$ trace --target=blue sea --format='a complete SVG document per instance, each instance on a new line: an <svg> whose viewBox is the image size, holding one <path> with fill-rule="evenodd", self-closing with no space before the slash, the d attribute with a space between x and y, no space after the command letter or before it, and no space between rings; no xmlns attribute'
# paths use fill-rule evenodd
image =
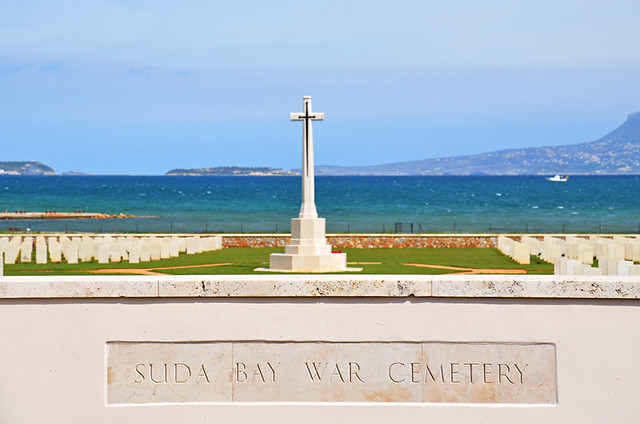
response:
<svg viewBox="0 0 640 424"><path fill-rule="evenodd" d="M327 232L378 233L384 232L412 233L426 232L433 233L543 232L640 233L640 176L571 176L567 182L550 182L539 176L337 177L316 177L316 204L320 216L327 219ZM55 210L61 212L78 210L114 214L130 214L141 218L125 219L39 221L0 221L0 231L16 226L35 231L101 232L290 232L290 218L298 215L301 198L301 177L185 177L145 176L4 176L0 178L0 209L10 211L20 210L35 211Z"/></svg>

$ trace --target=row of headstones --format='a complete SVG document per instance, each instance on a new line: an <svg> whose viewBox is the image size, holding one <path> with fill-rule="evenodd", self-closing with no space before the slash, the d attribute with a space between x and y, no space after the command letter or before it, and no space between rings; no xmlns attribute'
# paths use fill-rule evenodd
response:
<svg viewBox="0 0 640 424"><path fill-rule="evenodd" d="M193 254L222 249L222 238L218 236L153 236L143 237L121 236L106 236L48 236L24 237L20 236L8 237L0 237L0 253L4 253L4 264L13 264L17 262L31 262L35 252L35 259L37 264L45 264L49 261L53 263L65 261L71 264L81 262L89 262L95 259L102 264L125 261L132 263L138 263L180 256L179 253Z"/></svg>
<svg viewBox="0 0 640 424"><path fill-rule="evenodd" d="M516 257L518 252L517 247L519 243L529 247L529 255L538 255L542 260L555 264L554 271L557 275L640 275L635 273L640 271L634 262L640 262L640 237L613 236L611 239L598 236L591 236L587 238L574 236L568 236L564 239L551 236L544 236L542 240L535 237L522 236L520 242L501 236L498 240L498 247L501 252L510 256L520 263L530 263L528 262L520 262ZM592 267L594 258L598 259L598 267Z"/></svg>
<svg viewBox="0 0 640 424"><path fill-rule="evenodd" d="M502 253L512 258L516 262L520 264L530 264L531 248L526 244L522 242L516 241L510 238L503 236L498 236L498 250Z"/></svg>
<svg viewBox="0 0 640 424"><path fill-rule="evenodd" d="M618 260L607 258L600 259L597 267L582 263L580 260L573 259L569 259L565 257L561 257L554 263L554 275L615 275L619 276L640 275L640 265L636 264L632 261L622 260Z"/></svg>

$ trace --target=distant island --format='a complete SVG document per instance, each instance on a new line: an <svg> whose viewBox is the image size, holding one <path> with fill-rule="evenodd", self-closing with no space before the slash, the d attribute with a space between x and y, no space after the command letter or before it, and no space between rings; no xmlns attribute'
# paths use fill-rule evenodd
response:
<svg viewBox="0 0 640 424"><path fill-rule="evenodd" d="M4 162L0 162L0 175L55 175L55 171L50 167L36 161L6 161Z"/></svg>
<svg viewBox="0 0 640 424"><path fill-rule="evenodd" d="M278 168L260 167L244 167L230 166L228 167L194 168L195 169L173 169L167 172L165 175L170 176L291 176L300 175L297 172Z"/></svg>
<svg viewBox="0 0 640 424"><path fill-rule="evenodd" d="M562 174L585 175L621 175L640 174L640 111L629 115L626 121L616 129L598 140L578 144L529 148L511 149L472 155L427 159L369 166L316 166L316 175L484 175L547 175Z"/></svg>

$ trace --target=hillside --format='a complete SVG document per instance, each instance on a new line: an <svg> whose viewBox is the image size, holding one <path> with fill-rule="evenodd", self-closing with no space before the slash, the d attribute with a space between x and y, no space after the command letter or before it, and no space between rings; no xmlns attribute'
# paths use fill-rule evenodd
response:
<svg viewBox="0 0 640 424"><path fill-rule="evenodd" d="M164 175L171 176L179 175L185 176L280 176L297 175L295 172L265 167L244 167L230 166L228 167L196 168L192 169L174 169L169 171Z"/></svg>
<svg viewBox="0 0 640 424"><path fill-rule="evenodd" d="M33 161L8 161L6 162L0 162L0 175L49 175L54 175L55 171L51 168L39 162Z"/></svg>
<svg viewBox="0 0 640 424"><path fill-rule="evenodd" d="M619 127L598 140L573 145L553 146L519 149L511 149L473 155L428 159L371 166L352 167L320 166L316 167L316 175L496 175L575 174L640 174L640 111L629 115L626 121Z"/></svg>

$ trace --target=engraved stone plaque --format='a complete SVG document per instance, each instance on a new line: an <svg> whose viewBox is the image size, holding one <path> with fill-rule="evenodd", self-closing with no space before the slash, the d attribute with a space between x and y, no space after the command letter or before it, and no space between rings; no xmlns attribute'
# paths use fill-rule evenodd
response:
<svg viewBox="0 0 640 424"><path fill-rule="evenodd" d="M556 360L555 345L547 343L373 342L325 342L210 341L205 342L108 342L107 399L109 404L173 402L432 402L556 404Z"/></svg>

